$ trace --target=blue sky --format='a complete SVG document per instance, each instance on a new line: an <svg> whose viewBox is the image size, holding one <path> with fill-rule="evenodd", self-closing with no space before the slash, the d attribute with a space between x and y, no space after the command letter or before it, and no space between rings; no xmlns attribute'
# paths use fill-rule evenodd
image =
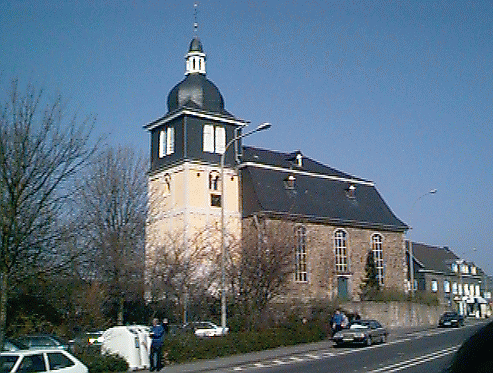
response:
<svg viewBox="0 0 493 373"><path fill-rule="evenodd" d="M217 85L224 97L226 109L237 117L251 121L253 127L266 120L274 125L270 130L248 138L244 143L281 151L301 150L303 154L335 168L372 181L396 215L412 227L411 240L447 247L493 274L493 1L348 1L198 1L198 33L207 54L207 77ZM80 115L97 114L97 132L108 136L109 142L131 146L146 155L149 150L149 136L141 126L167 113L166 100L170 89L184 77L184 57L193 34L194 1L124 1L0 0L0 83L3 88L14 77L45 89L48 97L60 93ZM433 188L439 189L436 194L417 199Z"/></svg>

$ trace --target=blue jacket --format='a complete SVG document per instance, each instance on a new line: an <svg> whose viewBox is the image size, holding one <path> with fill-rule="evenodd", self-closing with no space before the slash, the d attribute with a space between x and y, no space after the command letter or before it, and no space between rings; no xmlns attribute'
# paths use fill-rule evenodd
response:
<svg viewBox="0 0 493 373"><path fill-rule="evenodd" d="M162 346L163 341L164 329L161 325L151 326L151 337L152 339L151 346L158 346L156 347Z"/></svg>

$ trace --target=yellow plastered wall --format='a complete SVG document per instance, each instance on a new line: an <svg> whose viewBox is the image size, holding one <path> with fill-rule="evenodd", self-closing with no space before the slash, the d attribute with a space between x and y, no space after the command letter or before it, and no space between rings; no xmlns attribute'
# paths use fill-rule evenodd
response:
<svg viewBox="0 0 493 373"><path fill-rule="evenodd" d="M163 243L170 239L183 239L184 247L201 244L217 252L221 250L221 207L211 206L211 193L220 195L220 183L217 190L210 190L209 179L209 174L220 175L220 168L216 166L190 163L185 163L149 177L149 211L146 229L146 262L154 261L165 245ZM239 240L241 231L241 215L239 209L239 191L238 176L236 170L225 168L225 201L224 218L227 244L235 240Z"/></svg>

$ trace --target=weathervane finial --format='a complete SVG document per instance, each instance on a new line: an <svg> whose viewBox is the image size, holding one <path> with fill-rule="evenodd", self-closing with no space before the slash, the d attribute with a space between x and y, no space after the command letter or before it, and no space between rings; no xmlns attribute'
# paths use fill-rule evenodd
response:
<svg viewBox="0 0 493 373"><path fill-rule="evenodd" d="M194 5L194 34L196 35L198 30L198 26L197 15L198 2L195 2Z"/></svg>

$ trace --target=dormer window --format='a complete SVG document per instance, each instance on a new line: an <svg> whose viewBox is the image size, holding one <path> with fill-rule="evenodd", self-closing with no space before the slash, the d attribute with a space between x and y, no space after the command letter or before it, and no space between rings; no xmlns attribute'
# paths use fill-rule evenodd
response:
<svg viewBox="0 0 493 373"><path fill-rule="evenodd" d="M296 180L295 176L291 174L285 179L284 180L285 188L290 190L294 189Z"/></svg>
<svg viewBox="0 0 493 373"><path fill-rule="evenodd" d="M352 199L356 198L355 191L356 193L356 186L354 185L350 185L346 190L346 195L347 197Z"/></svg>
<svg viewBox="0 0 493 373"><path fill-rule="evenodd" d="M303 157L301 153L298 153L296 157L296 165L299 167L303 167Z"/></svg>

